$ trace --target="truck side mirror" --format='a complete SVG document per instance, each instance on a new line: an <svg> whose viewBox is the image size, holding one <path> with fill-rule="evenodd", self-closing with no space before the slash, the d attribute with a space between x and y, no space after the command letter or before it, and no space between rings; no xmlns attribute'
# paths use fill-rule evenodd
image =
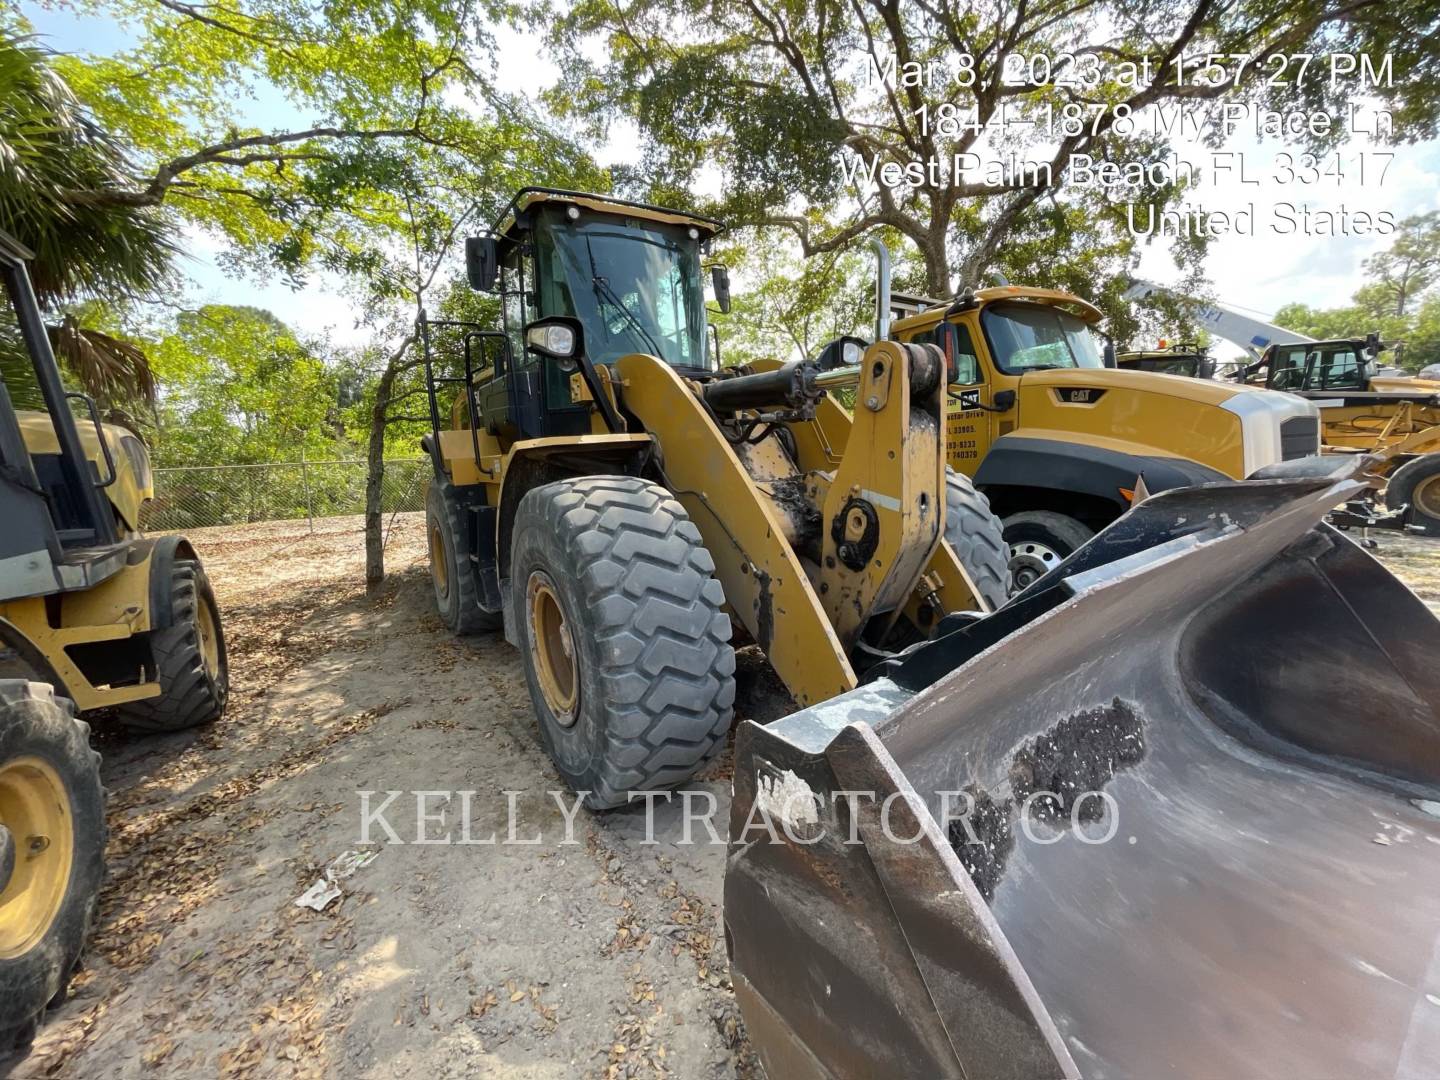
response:
<svg viewBox="0 0 1440 1080"><path fill-rule="evenodd" d="M1014 407L1016 399L1016 391L1009 389L997 391L994 395L992 401L992 409L999 412L1008 411Z"/></svg>
<svg viewBox="0 0 1440 1080"><path fill-rule="evenodd" d="M1103 363L1105 367L1113 369L1118 366L1117 355L1116 349L1113 341L1107 339L1103 351Z"/></svg>
<svg viewBox="0 0 1440 1080"><path fill-rule="evenodd" d="M711 269L711 276L712 286L717 304L721 313L729 313L731 309L731 298L728 268L723 265L713 265Z"/></svg>
<svg viewBox="0 0 1440 1080"><path fill-rule="evenodd" d="M497 238L490 236L468 237L465 244L466 265L468 281L472 289L482 292L494 292L499 270Z"/></svg>

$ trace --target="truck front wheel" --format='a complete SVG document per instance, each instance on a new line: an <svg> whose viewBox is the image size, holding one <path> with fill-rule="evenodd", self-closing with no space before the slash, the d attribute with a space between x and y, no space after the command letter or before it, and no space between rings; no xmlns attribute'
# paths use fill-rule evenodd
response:
<svg viewBox="0 0 1440 1080"><path fill-rule="evenodd" d="M1009 565L1012 594L1018 593L1047 573L1094 536L1094 531L1076 519L1060 513L1048 511L1026 511L1014 514L1004 519L1004 538L1009 549Z"/></svg>

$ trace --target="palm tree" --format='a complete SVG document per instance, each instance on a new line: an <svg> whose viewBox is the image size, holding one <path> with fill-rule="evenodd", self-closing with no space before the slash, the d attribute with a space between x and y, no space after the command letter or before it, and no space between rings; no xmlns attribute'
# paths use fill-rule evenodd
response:
<svg viewBox="0 0 1440 1080"><path fill-rule="evenodd" d="M49 64L49 53L30 38L0 27L0 227L35 252L30 274L41 305L52 318L51 341L61 362L88 392L112 408L131 402L153 402L156 384L143 352L132 344L81 324L67 307L85 299L115 302L151 296L167 281L174 252L167 221L155 209L96 203L82 195L125 185L128 165L122 147L102 129ZM9 372L24 362L15 335L0 329L0 362Z"/></svg>

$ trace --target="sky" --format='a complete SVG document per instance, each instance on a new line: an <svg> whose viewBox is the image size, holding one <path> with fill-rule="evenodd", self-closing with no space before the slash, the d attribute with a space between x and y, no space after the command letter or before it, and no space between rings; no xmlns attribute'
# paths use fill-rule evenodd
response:
<svg viewBox="0 0 1440 1080"><path fill-rule="evenodd" d="M1262 226L1252 235L1229 234L1213 240L1204 265L1216 299L1267 318L1286 303L1301 302L1317 308L1346 305L1360 280L1362 260L1389 244L1385 236L1276 235ZM1396 220L1440 207L1440 142L1395 147L1396 156L1382 184L1360 184L1355 174L1356 154L1367 146L1358 136L1345 148L1346 176L1342 182L1310 186L1242 183L1237 175L1221 176L1207 169L1191 200L1209 211L1238 211L1254 203L1262 223L1276 200L1307 204L1313 210L1391 211ZM193 231L187 238L188 258L183 268L193 282L193 302L222 302L267 308L296 329L343 344L359 343L368 337L334 279L314 278L300 291L279 283L237 278L221 270L216 260L222 240ZM111 53L126 46L126 31L110 20L39 8L25 2L21 8L50 47L65 52ZM505 28L498 29L498 84L507 91L532 93L558 79L558 68L537 50L534 40ZM1222 148L1243 154L1252 175L1266 171L1280 145L1237 133ZM1158 240L1143 247L1139 276L1163 285L1178 278L1165 241ZM260 89L250 119L258 126L285 126L302 121L278 95L268 95ZM613 130L609 142L595 152L605 165L623 161L637 151L634 128ZM1177 153L1205 165L1211 151L1179 139Z"/></svg>

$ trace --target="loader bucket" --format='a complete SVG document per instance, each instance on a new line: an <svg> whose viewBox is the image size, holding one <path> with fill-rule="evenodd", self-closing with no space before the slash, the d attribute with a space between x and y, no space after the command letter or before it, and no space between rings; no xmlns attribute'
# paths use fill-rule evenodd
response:
<svg viewBox="0 0 1440 1080"><path fill-rule="evenodd" d="M1177 489L1148 499L996 614L950 628L855 690L762 727L747 722L738 735L724 911L733 982L750 1037L772 1077L963 1076L973 1078L1342 1077L1346 1080L1440 1077L1440 622L1413 594L1322 517L1357 491L1359 463L1340 461L1299 476Z"/></svg>

